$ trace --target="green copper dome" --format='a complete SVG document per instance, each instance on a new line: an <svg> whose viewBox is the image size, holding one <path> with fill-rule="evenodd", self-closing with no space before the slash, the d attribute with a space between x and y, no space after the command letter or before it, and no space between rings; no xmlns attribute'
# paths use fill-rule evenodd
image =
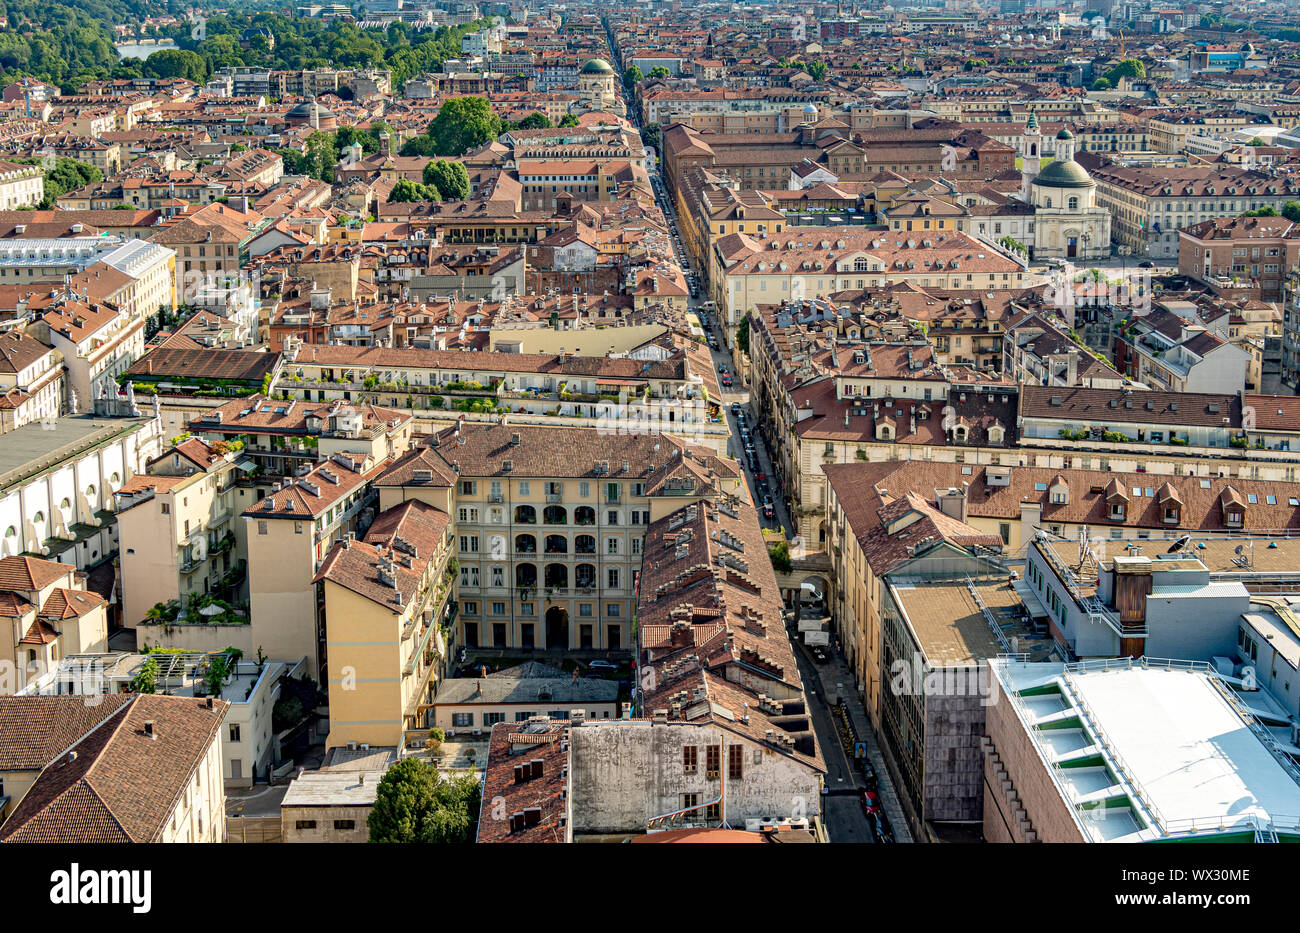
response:
<svg viewBox="0 0 1300 933"><path fill-rule="evenodd" d="M588 61L582 66L580 74L613 74L613 67L605 59L596 58Z"/></svg>
<svg viewBox="0 0 1300 933"><path fill-rule="evenodd" d="M1095 183L1085 169L1076 162L1071 159L1063 161L1054 161L1042 170L1032 181L1033 185L1056 188L1079 188L1094 187Z"/></svg>

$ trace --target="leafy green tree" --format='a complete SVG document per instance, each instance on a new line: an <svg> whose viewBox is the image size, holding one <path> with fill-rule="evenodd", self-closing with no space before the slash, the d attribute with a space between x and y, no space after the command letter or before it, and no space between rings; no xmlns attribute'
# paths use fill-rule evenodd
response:
<svg viewBox="0 0 1300 933"><path fill-rule="evenodd" d="M155 694L159 671L159 667L155 658L149 657L144 663L131 681L132 692L139 694Z"/></svg>
<svg viewBox="0 0 1300 933"><path fill-rule="evenodd" d="M377 843L465 843L471 841L480 805L481 791L478 780L472 776L443 781L432 764L414 757L407 757L398 762L384 776L377 787L375 804L368 819L370 841Z"/></svg>
<svg viewBox="0 0 1300 933"><path fill-rule="evenodd" d="M1111 89L1112 86L1110 81L1103 76L1096 79L1093 83L1091 89L1095 91L1103 91Z"/></svg>
<svg viewBox="0 0 1300 933"><path fill-rule="evenodd" d="M445 103L427 130L431 150L428 154L444 156L459 156L498 137L503 130L503 121L493 113L489 101L484 97L466 96L451 98Z"/></svg>
<svg viewBox="0 0 1300 933"><path fill-rule="evenodd" d="M1245 217L1275 217L1280 216L1278 210L1271 206L1265 206L1260 208L1243 212L1238 216Z"/></svg>
<svg viewBox="0 0 1300 933"><path fill-rule="evenodd" d="M436 160L427 164L422 172L425 185L435 189L440 200L464 200L470 196L470 183L467 169L462 163L444 160Z"/></svg>
<svg viewBox="0 0 1300 933"><path fill-rule="evenodd" d="M988 61L985 59L979 58L977 59L967 59L963 66L963 70L969 72L977 68L988 67Z"/></svg>
<svg viewBox="0 0 1300 933"><path fill-rule="evenodd" d="M638 65L633 64L626 68L622 77L622 81L625 88L630 91L638 84L644 80L644 74Z"/></svg>
<svg viewBox="0 0 1300 933"><path fill-rule="evenodd" d="M828 73L829 69L828 65L822 61L816 61L809 64L807 70L808 74L817 81L822 81Z"/></svg>
<svg viewBox="0 0 1300 933"><path fill-rule="evenodd" d="M660 124L656 122L645 126L641 134L643 143L648 146L651 146L657 149L661 148L662 142L662 128Z"/></svg>
<svg viewBox="0 0 1300 933"><path fill-rule="evenodd" d="M405 178L399 178L390 192L387 202L441 201L437 188L431 185L415 182Z"/></svg>
<svg viewBox="0 0 1300 933"><path fill-rule="evenodd" d="M672 74L666 66L658 65L652 68L649 74L650 79L663 79L668 77Z"/></svg>
<svg viewBox="0 0 1300 933"><path fill-rule="evenodd" d="M565 115L562 119L559 125L561 127L574 127L579 126L580 122L577 116L571 113Z"/></svg>
<svg viewBox="0 0 1300 933"><path fill-rule="evenodd" d="M181 78L200 83L204 82L208 76L207 61L196 52L182 49L166 49L151 53L140 68L144 76L166 79Z"/></svg>
<svg viewBox="0 0 1300 933"><path fill-rule="evenodd" d="M1113 86L1117 86L1120 80L1125 77L1141 79L1145 77L1145 67L1143 61L1136 59L1125 59L1108 70L1103 77Z"/></svg>
<svg viewBox="0 0 1300 933"><path fill-rule="evenodd" d="M768 545L769 557L776 572L788 574L794 569L788 543L782 540Z"/></svg>
<svg viewBox="0 0 1300 933"><path fill-rule="evenodd" d="M1293 222L1300 222L1300 202L1296 201L1289 201L1284 204L1281 212L1282 216Z"/></svg>
<svg viewBox="0 0 1300 933"><path fill-rule="evenodd" d="M545 113L539 111L530 114L526 117L513 125L513 129L523 130L548 129L552 127L551 122Z"/></svg>

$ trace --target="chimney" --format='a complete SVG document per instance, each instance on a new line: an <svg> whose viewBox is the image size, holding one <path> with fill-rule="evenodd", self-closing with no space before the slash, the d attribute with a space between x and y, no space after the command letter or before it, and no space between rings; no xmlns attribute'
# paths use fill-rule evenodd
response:
<svg viewBox="0 0 1300 933"><path fill-rule="evenodd" d="M152 739L156 740L156 735L154 727L155 725L155 720L145 720L143 726L144 734Z"/></svg>

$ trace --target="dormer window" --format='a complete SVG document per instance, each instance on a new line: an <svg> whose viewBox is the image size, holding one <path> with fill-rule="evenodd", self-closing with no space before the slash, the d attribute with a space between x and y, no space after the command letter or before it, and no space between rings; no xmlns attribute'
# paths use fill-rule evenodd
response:
<svg viewBox="0 0 1300 933"><path fill-rule="evenodd" d="M1225 511L1225 524L1232 527L1239 527L1242 525L1244 512L1238 508Z"/></svg>
<svg viewBox="0 0 1300 933"><path fill-rule="evenodd" d="M1122 502L1115 502L1110 505L1109 512L1109 518L1113 520L1124 520L1126 513L1126 504Z"/></svg>
<svg viewBox="0 0 1300 933"><path fill-rule="evenodd" d="M1180 508L1177 506L1166 506L1163 510L1163 522L1169 524L1178 524L1180 521Z"/></svg>

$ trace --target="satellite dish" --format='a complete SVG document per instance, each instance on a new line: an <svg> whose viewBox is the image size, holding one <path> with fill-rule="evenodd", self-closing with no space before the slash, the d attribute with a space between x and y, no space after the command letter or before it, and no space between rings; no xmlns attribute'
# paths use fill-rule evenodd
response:
<svg viewBox="0 0 1300 933"><path fill-rule="evenodd" d="M188 542L192 557L195 561L200 561L204 560L207 554L207 544L206 537L201 534L195 534Z"/></svg>
<svg viewBox="0 0 1300 933"><path fill-rule="evenodd" d="M1183 535L1174 541L1167 550L1167 553L1175 553L1183 549L1190 543L1191 537L1190 535Z"/></svg>

